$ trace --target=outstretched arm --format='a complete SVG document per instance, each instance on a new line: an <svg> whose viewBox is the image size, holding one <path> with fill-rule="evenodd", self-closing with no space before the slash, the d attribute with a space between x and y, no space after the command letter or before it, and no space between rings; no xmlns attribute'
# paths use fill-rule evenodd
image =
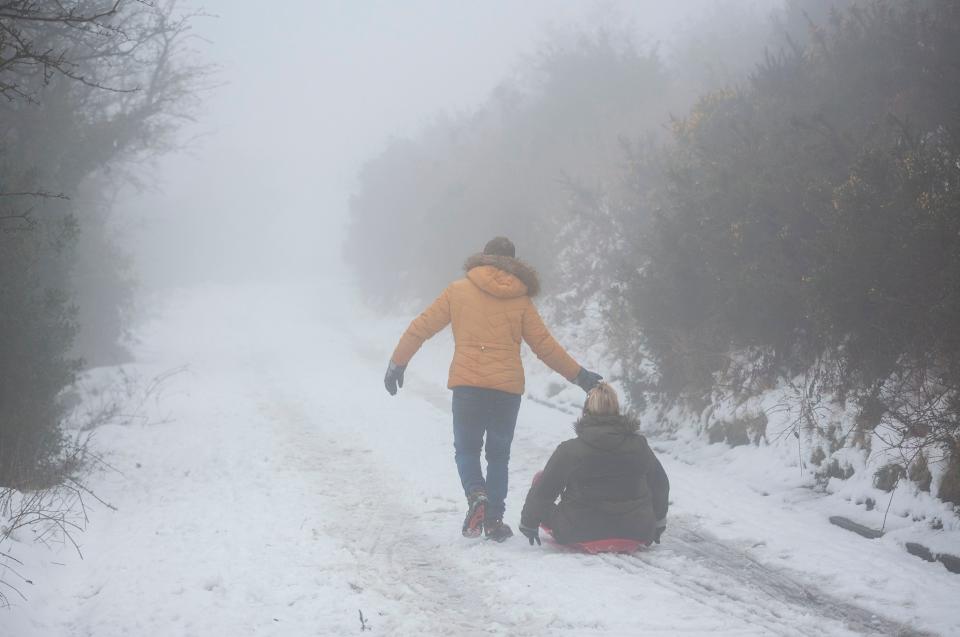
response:
<svg viewBox="0 0 960 637"><path fill-rule="evenodd" d="M655 457L651 450L651 455L654 465L647 474L648 484L651 491L653 508L658 521L665 521L668 509L669 495L669 481L664 469L659 460Z"/></svg>
<svg viewBox="0 0 960 637"><path fill-rule="evenodd" d="M401 338L390 359L384 379L384 384L388 393L395 395L399 387L403 387L404 373L407 364L424 342L446 326L450 321L449 287L425 310L413 320Z"/></svg>
<svg viewBox="0 0 960 637"><path fill-rule="evenodd" d="M533 485L527 495L521 514L521 526L531 529L537 529L546 518L566 485L572 465L566 457L565 449L562 444L554 451L542 473L540 480Z"/></svg>
<svg viewBox="0 0 960 637"><path fill-rule="evenodd" d="M669 501L669 481L666 473L662 465L648 445L646 452L648 470L646 476L648 487L651 493L654 513L656 517L656 528L653 540L658 544L662 534L666 527L666 518Z"/></svg>
<svg viewBox="0 0 960 637"><path fill-rule="evenodd" d="M417 317L410 324L402 336L391 357L391 362L400 367L405 367L424 342L449 324L451 319L449 296L449 287Z"/></svg>
<svg viewBox="0 0 960 637"><path fill-rule="evenodd" d="M579 374L581 367L560 345L549 332L532 301L525 311L522 318L522 338L545 364L568 380L573 381Z"/></svg>

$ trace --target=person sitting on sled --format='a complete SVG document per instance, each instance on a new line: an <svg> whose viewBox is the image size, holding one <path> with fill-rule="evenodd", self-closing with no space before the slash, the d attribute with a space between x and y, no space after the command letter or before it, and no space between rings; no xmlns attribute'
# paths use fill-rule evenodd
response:
<svg viewBox="0 0 960 637"><path fill-rule="evenodd" d="M669 485L666 473L643 436L638 433L639 422L629 416L621 415L616 391L607 383L600 383L588 393L581 417L573 425L577 436L560 444L549 460L544 470L536 475L522 510L519 530L533 543L540 544L539 527L544 527L559 544L580 546L586 550L618 550L626 545L633 548L659 541L666 525Z"/></svg>

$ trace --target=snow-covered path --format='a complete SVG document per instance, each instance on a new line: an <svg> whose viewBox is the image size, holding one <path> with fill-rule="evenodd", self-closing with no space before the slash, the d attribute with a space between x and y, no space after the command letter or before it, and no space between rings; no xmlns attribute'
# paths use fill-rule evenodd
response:
<svg viewBox="0 0 960 637"><path fill-rule="evenodd" d="M666 444L661 455L673 483L670 526L661 546L634 556L589 556L528 546L521 536L501 545L459 537L463 503L452 458L448 393L443 386L448 342L430 343L413 363L400 396L391 398L381 389L382 366L404 322L345 315L336 307L316 308L265 289L257 292L265 310L250 307L250 291L209 290L185 295L143 333L138 370L146 376L187 363L188 371L171 379L152 409L153 424L104 427L98 434L98 445L113 468L92 477L96 492L119 511L91 505L89 530L80 538L84 561L66 548L50 552L25 542L13 545L34 583L10 611L0 611L0 634L22 636L205 635L341 635L365 632L387 635L678 635L761 635L958 634L960 619L955 608L960 579L882 544L872 544L828 525L799 491L779 500L718 471L718 465L685 464L682 446ZM528 483L557 443L571 435L563 392L550 405L525 400L514 445L507 519L514 524Z"/></svg>

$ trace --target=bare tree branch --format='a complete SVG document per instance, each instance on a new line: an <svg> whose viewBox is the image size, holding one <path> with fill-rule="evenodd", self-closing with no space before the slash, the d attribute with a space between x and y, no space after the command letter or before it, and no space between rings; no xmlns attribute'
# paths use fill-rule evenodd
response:
<svg viewBox="0 0 960 637"><path fill-rule="evenodd" d="M59 13L45 14L38 12L31 12L31 3L15 2L5 3L11 7L21 5L19 12L0 7L0 19L7 19L20 21L66 23L70 24L91 23L115 15L124 0L116 0L110 9L90 15L75 14L72 9Z"/></svg>
<svg viewBox="0 0 960 637"><path fill-rule="evenodd" d="M17 192L4 192L0 191L0 197L29 197L49 199L54 199L69 200L69 197L63 193L53 193L41 191Z"/></svg>

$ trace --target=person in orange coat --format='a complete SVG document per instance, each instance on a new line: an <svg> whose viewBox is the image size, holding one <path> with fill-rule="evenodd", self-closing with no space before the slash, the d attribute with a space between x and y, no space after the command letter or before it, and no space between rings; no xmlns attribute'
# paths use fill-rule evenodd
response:
<svg viewBox="0 0 960 637"><path fill-rule="evenodd" d="M502 541L512 536L512 530L503 521L508 482L509 455L524 385L524 374L521 359L521 342L526 342L537 356L553 370L589 392L603 377L582 367L553 338L531 300L540 290L539 280L534 269L516 257L514 244L506 237L496 237L487 243L482 253L470 257L465 264L466 277L452 282L427 309L411 322L392 354L384 380L387 391L393 396L402 385L406 366L425 341L452 323L455 348L447 385L453 392L453 419L455 460L469 508L461 530L465 537L478 537L484 532L487 538ZM479 454L485 448L487 475L483 475Z"/></svg>

